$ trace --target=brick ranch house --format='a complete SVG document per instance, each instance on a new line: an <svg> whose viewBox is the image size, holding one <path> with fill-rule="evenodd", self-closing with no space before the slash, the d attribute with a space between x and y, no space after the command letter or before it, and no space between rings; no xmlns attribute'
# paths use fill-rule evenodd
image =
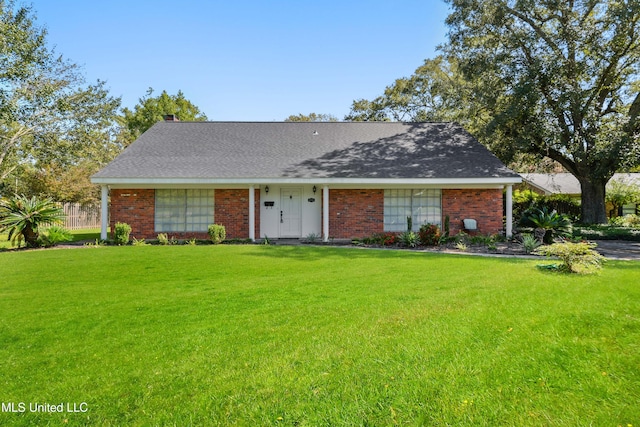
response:
<svg viewBox="0 0 640 427"><path fill-rule="evenodd" d="M102 188L102 239L107 237L107 223L125 222L132 226L132 237L152 239L160 232L179 238L206 238L207 226L214 223L226 226L227 238L303 238L313 233L324 240L363 237L386 231L406 231L407 217L411 215L414 230L427 223L442 225L448 215L452 235L464 229L463 219L476 219L476 232L482 234L511 233L511 193L513 185L521 182L521 177L509 169L459 125L448 123L346 122L180 122L169 115L167 120L157 123L91 179ZM503 226L503 211L507 214L506 231ZM503 192L506 188L506 207L504 211Z"/></svg>

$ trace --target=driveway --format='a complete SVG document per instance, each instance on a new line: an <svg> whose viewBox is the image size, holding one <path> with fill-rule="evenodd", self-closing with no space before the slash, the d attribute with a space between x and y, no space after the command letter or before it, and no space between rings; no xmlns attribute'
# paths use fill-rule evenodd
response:
<svg viewBox="0 0 640 427"><path fill-rule="evenodd" d="M626 260L640 260L640 242L625 241L617 240L598 240L593 242L598 244L596 249L598 252L607 258Z"/></svg>

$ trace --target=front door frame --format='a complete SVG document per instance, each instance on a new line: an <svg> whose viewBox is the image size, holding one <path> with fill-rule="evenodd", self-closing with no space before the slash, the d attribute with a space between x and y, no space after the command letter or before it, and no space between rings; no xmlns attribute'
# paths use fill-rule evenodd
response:
<svg viewBox="0 0 640 427"><path fill-rule="evenodd" d="M304 192L302 187L280 187L280 214L279 237L282 238L302 238L302 200ZM291 215L290 209L286 209L287 196L289 196L289 200L293 200L293 196L297 191L297 210L298 214L297 219L297 230L292 231L290 228L286 231L283 224L291 218L290 213Z"/></svg>

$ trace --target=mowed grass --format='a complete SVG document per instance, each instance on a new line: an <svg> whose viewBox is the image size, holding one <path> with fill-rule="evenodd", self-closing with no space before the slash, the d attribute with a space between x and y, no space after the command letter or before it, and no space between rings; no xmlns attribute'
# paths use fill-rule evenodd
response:
<svg viewBox="0 0 640 427"><path fill-rule="evenodd" d="M72 242L88 241L95 242L95 240L100 238L100 229L80 229L71 231L72 237ZM5 250L18 248L18 244L17 239L14 246L8 238L8 233L0 233L0 251ZM25 244L23 240L20 246L24 248Z"/></svg>
<svg viewBox="0 0 640 427"><path fill-rule="evenodd" d="M539 271L536 260L486 258L386 250L361 250L342 247L226 246L111 247L0 252L0 402L26 402L25 413L0 412L1 425L268 425L297 426L478 425L559 426L640 424L640 262L609 262L599 275L582 277ZM29 403L78 404L86 402L87 413L30 413Z"/></svg>

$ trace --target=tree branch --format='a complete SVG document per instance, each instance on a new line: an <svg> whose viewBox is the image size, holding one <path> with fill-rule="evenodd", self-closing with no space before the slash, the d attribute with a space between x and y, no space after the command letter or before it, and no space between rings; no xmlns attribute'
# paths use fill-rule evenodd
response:
<svg viewBox="0 0 640 427"><path fill-rule="evenodd" d="M505 4L504 6L507 11L514 16L528 24L540 38L542 38L547 44L559 57L564 58L564 54L558 45L554 43L550 36L538 25L532 19L518 11L510 7Z"/></svg>

